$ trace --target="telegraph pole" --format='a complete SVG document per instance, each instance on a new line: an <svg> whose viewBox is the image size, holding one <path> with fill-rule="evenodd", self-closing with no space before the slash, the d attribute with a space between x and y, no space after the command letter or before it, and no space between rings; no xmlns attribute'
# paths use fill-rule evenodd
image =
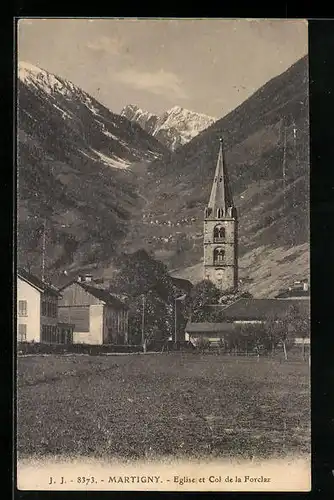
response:
<svg viewBox="0 0 334 500"><path fill-rule="evenodd" d="M298 168L299 160L297 144L297 127L295 121L293 123L293 129L294 147L294 153L296 160L296 165Z"/></svg>
<svg viewBox="0 0 334 500"><path fill-rule="evenodd" d="M42 248L42 281L46 280L45 279L45 262L46 244L46 219L44 219L43 228Z"/></svg>
<svg viewBox="0 0 334 500"><path fill-rule="evenodd" d="M177 298L175 298L174 301L174 342L176 345L177 341L177 308Z"/></svg>
<svg viewBox="0 0 334 500"><path fill-rule="evenodd" d="M141 338L142 342L143 351L146 352L145 339L144 329L145 327L145 296L143 293L142 298L142 340Z"/></svg>
<svg viewBox="0 0 334 500"><path fill-rule="evenodd" d="M285 194L286 182L286 128L284 125L284 134L283 153L283 163L282 167L283 185L283 202L284 204L283 208L285 208L285 200L286 192Z"/></svg>
<svg viewBox="0 0 334 500"><path fill-rule="evenodd" d="M293 141L294 149L294 153L296 153L296 134L297 130L296 125L294 120L293 123Z"/></svg>

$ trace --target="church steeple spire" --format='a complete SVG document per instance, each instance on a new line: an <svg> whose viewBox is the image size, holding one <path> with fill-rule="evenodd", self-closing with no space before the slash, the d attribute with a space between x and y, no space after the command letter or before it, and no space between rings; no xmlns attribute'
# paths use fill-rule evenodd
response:
<svg viewBox="0 0 334 500"><path fill-rule="evenodd" d="M229 182L228 175L225 163L223 147L223 141L222 137L219 138L220 144L218 157L214 179L211 192L210 199L208 205L208 209L212 209L209 211L216 216L218 208L222 210L220 217L221 216L231 216L231 212L234 207L232 195Z"/></svg>
<svg viewBox="0 0 334 500"><path fill-rule="evenodd" d="M204 223L204 236L203 240L204 248L204 278L212 281L223 292L238 289L238 222L237 211L234 205L225 162L224 160L223 141L221 137L216 169L209 202L205 210Z"/></svg>

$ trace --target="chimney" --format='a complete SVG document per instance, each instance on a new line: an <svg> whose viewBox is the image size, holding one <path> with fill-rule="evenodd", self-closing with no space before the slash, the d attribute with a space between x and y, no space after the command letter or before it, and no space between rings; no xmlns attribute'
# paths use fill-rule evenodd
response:
<svg viewBox="0 0 334 500"><path fill-rule="evenodd" d="M79 282L85 283L89 283L92 282L93 278L94 277L90 274L80 274L82 275L78 275L77 280Z"/></svg>

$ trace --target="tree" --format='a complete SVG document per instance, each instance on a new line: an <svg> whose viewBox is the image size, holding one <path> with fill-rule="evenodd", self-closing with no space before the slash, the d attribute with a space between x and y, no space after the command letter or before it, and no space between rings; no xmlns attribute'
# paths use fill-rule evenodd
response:
<svg viewBox="0 0 334 500"><path fill-rule="evenodd" d="M148 344L153 339L158 340L162 340L169 337L173 327L173 312L171 306L162 300L155 291L149 291L144 296L144 311L143 308L143 294L133 298L130 298L129 323L129 336L135 343L140 344L142 336L142 326L143 312L144 314L144 338Z"/></svg>
<svg viewBox="0 0 334 500"><path fill-rule="evenodd" d="M228 292L226 292L220 296L219 301L220 304L228 305L232 303L241 298L253 298L253 296L250 292L246 291L238 290L232 290Z"/></svg>
<svg viewBox="0 0 334 500"><path fill-rule="evenodd" d="M202 336L198 336L193 338L193 343L198 350L203 353L206 352L204 351L210 347L210 342L208 338Z"/></svg>
<svg viewBox="0 0 334 500"><path fill-rule="evenodd" d="M187 302L188 316L192 318L190 319L195 322L208 321L209 314L206 309L207 305L217 304L220 297L221 293L214 283L208 280L203 280L196 284L192 289L189 298Z"/></svg>
<svg viewBox="0 0 334 500"><path fill-rule="evenodd" d="M288 360L288 352L295 343L296 337L302 337L304 342L309 335L309 318L295 305L291 305L285 313L277 314L273 314L269 316L264 324L246 324L240 325L235 336L235 341L240 349L244 349L247 342L247 348L252 345L252 348L264 349L268 353L273 353L278 345L282 345L285 359ZM303 343L303 352L302 350L303 360L305 357L305 348Z"/></svg>
<svg viewBox="0 0 334 500"><path fill-rule="evenodd" d="M280 315L273 315L268 318L266 324L267 341L271 343L274 349L277 345L281 344L283 348L285 360L288 360L288 351L295 343L294 330L291 328L292 318L289 311Z"/></svg>
<svg viewBox="0 0 334 500"><path fill-rule="evenodd" d="M139 250L131 254L122 254L116 263L118 267L118 271L113 281L112 286L113 290L117 289L119 293L123 293L133 297L145 293L154 288L156 292L162 299L167 300L173 296L173 292L172 281L168 273L166 266L161 262L154 259L144 250Z"/></svg>
<svg viewBox="0 0 334 500"><path fill-rule="evenodd" d="M237 329L234 336L235 340L234 342L237 349L246 352L254 351L255 349L258 351L263 350L268 351L268 346L266 340L266 332L264 324L261 323L257 324L251 323L247 324L240 324Z"/></svg>
<svg viewBox="0 0 334 500"><path fill-rule="evenodd" d="M144 250L140 250L131 254L124 254L117 259L118 271L111 285L110 292L127 295L130 309L129 314L129 337L136 343L141 343L142 331L143 297L145 297L144 316L144 322L145 338L148 342L152 340L162 340L168 338L174 330L175 308L175 299L186 292L179 286L175 285L165 265L161 262L156 260ZM185 327L185 322L182 311L179 304L177 315L178 326Z"/></svg>
<svg viewBox="0 0 334 500"><path fill-rule="evenodd" d="M291 332L293 333L294 338L302 338L302 358L305 359L305 341L310 335L310 322L309 318L307 314L303 314L300 308L299 309L296 305L292 305L289 309L288 314L289 327Z"/></svg>

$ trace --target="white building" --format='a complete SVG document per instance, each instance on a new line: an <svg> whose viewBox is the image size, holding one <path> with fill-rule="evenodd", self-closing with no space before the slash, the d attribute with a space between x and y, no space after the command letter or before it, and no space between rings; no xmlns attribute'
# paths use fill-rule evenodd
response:
<svg viewBox="0 0 334 500"><path fill-rule="evenodd" d="M17 275L17 342L38 342L51 343L56 340L58 331L57 326L57 320L58 300L59 292L55 287L42 281L38 278L23 269L19 269Z"/></svg>

